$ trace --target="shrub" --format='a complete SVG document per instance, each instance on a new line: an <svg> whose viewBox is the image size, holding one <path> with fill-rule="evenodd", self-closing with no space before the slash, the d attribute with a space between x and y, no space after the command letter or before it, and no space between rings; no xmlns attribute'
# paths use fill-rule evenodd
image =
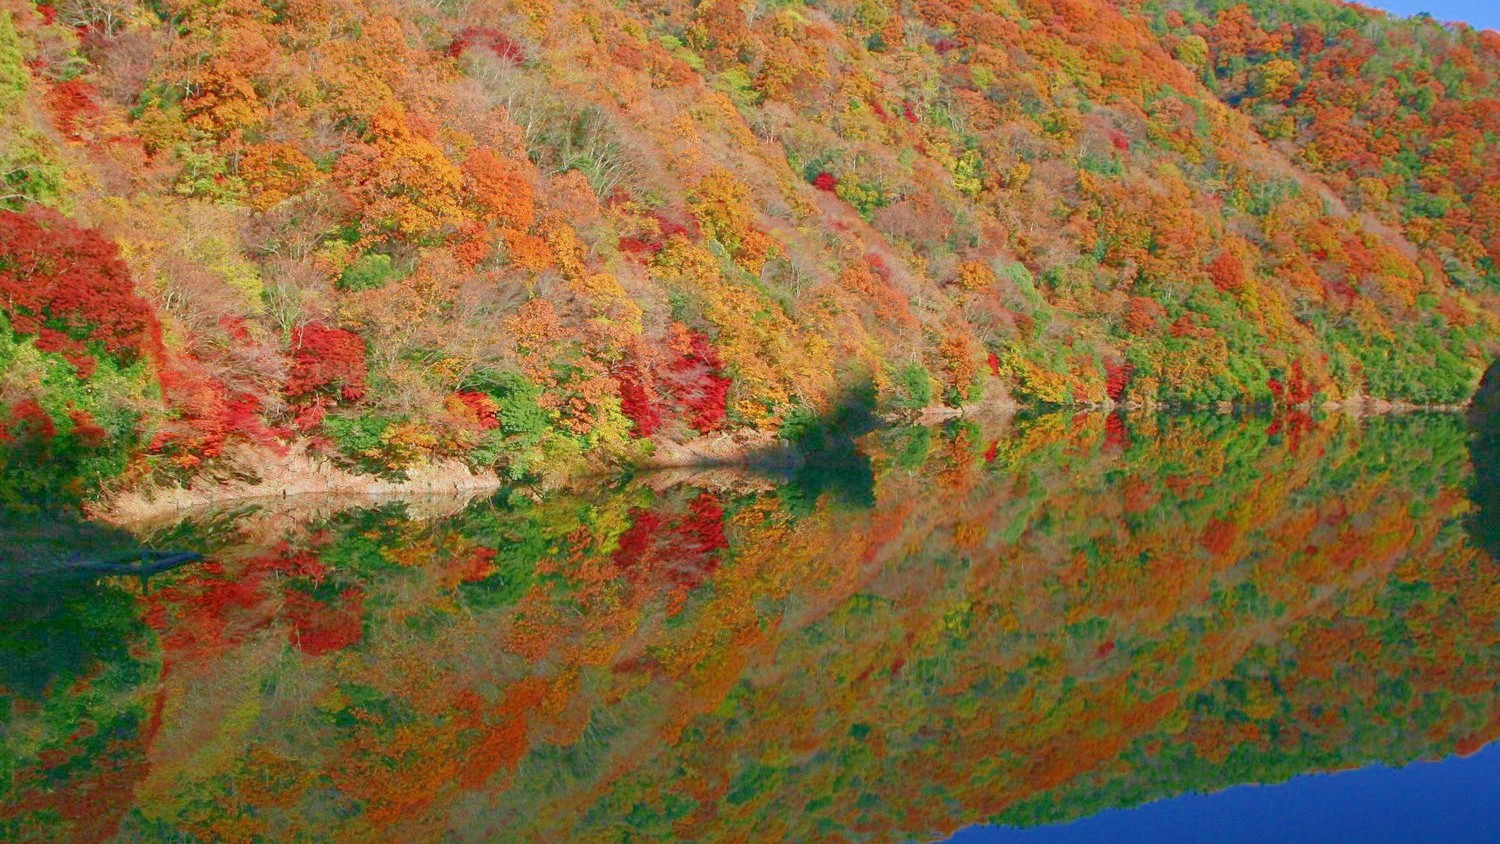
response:
<svg viewBox="0 0 1500 844"><path fill-rule="evenodd" d="M964 260L959 265L957 275L957 285L963 289L970 291L977 291L989 289L996 283L997 278L994 272L987 263L977 260Z"/></svg>
<svg viewBox="0 0 1500 844"><path fill-rule="evenodd" d="M497 417L499 409L498 403L486 393L471 390L455 392L447 404L450 413L461 418L482 430L495 430L501 425Z"/></svg>
<svg viewBox="0 0 1500 844"><path fill-rule="evenodd" d="M391 257L385 254L372 252L362 255L341 273L337 286L342 290L355 292L381 288L391 281L396 280L402 274L394 267Z"/></svg>
<svg viewBox="0 0 1500 844"><path fill-rule="evenodd" d="M353 416L330 416L322 423L331 443L337 452L357 470L385 477L403 479L409 470L440 453L442 444L436 430L426 422L406 417L372 413Z"/></svg>
<svg viewBox="0 0 1500 844"><path fill-rule="evenodd" d="M654 433L661 426L661 416L654 400L648 383L640 371L639 367L633 364L624 364L616 369L614 376L618 384L621 402L621 410L633 424L632 435L638 437L647 437Z"/></svg>
<svg viewBox="0 0 1500 844"><path fill-rule="evenodd" d="M1241 260L1232 252L1224 251L1207 264L1206 268L1212 281L1216 287L1227 292L1235 291L1244 285L1246 278L1246 271Z"/></svg>
<svg viewBox="0 0 1500 844"><path fill-rule="evenodd" d="M498 57L517 64L525 61L525 51L520 45L503 33L491 27L469 26L456 33L447 50L449 56L458 57L471 48L478 47L489 51Z"/></svg>
<svg viewBox="0 0 1500 844"><path fill-rule="evenodd" d="M23 128L16 128L0 146L0 198L0 208L24 209L31 202L52 203L57 202L63 187L64 171L55 159L47 139L39 133Z"/></svg>
<svg viewBox="0 0 1500 844"><path fill-rule="evenodd" d="M314 322L294 330L292 339L291 366L285 386L285 395L294 400L315 400L321 398L355 401L363 397L365 389L365 347L363 339L351 332Z"/></svg>
<svg viewBox="0 0 1500 844"><path fill-rule="evenodd" d="M91 229L81 228L53 210L31 205L24 212L0 211L0 308L8 316L12 330L19 336L35 336L38 349L63 354L86 379L97 365L93 354L102 352L123 364L160 352L159 326L150 304L135 294L133 282L116 246Z"/></svg>
<svg viewBox="0 0 1500 844"><path fill-rule="evenodd" d="M889 404L893 409L912 411L924 409L933 402L933 380L925 367L920 362L912 361L897 369L892 380Z"/></svg>
<svg viewBox="0 0 1500 844"><path fill-rule="evenodd" d="M850 180L843 180L838 182L833 192L841 199L853 206L860 215L869 220L874 211L888 204L889 200L882 186L877 184L857 182Z"/></svg>
<svg viewBox="0 0 1500 844"><path fill-rule="evenodd" d="M10 15L6 15L0 22L0 113L12 113L21 103L29 86L29 74L26 67L18 36Z"/></svg>
<svg viewBox="0 0 1500 844"><path fill-rule="evenodd" d="M723 426L727 410L727 396L732 380L723 370L723 361L707 335L700 331L681 330L674 335L672 343L676 356L664 369L661 376L663 386L682 410L690 426L702 433L712 432Z"/></svg>
<svg viewBox="0 0 1500 844"><path fill-rule="evenodd" d="M467 457L469 464L477 466L499 466L508 477L518 479L530 473L542 456L542 446L553 432L550 416L540 405L541 389L518 373L499 370L481 370L464 381L461 394L477 394L485 396L494 406L494 427L488 429Z"/></svg>
<svg viewBox="0 0 1500 844"><path fill-rule="evenodd" d="M1111 359L1104 362L1106 393L1112 401L1121 401L1133 373L1133 367L1129 362Z"/></svg>

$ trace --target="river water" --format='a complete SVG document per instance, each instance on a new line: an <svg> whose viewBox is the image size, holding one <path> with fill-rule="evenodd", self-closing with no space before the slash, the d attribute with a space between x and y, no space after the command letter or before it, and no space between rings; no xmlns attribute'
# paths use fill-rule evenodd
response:
<svg viewBox="0 0 1500 844"><path fill-rule="evenodd" d="M1038 415L990 428L969 423L878 431L795 472L689 471L449 500L253 502L127 532L14 513L3 522L12 559L34 564L0 598L0 841L884 841L1005 840L1019 828L1082 829L1137 805L1313 774L1473 755L1500 735L1500 573L1495 560L1494 466L1479 465L1466 419L1453 414L1321 418L1282 416ZM64 551L90 556L126 547L202 551L205 560L146 577L34 574L35 560ZM1312 804L1303 841L1361 805L1355 797ZM1133 840L1128 824L1104 840Z"/></svg>

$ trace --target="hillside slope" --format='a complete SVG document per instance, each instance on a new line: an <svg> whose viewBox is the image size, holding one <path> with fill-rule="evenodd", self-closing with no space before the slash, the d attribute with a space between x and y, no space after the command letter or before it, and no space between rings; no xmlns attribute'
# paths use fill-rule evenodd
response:
<svg viewBox="0 0 1500 844"><path fill-rule="evenodd" d="M584 460L632 461L661 439L681 441L730 429L801 431L852 409L886 412L983 401L1304 404L1363 396L1447 404L1469 396L1500 335L1500 36L1314 0L1250 8L1214 2L1059 0L761 2L354 0L73 0L43 4L3 0L0 33L0 413L7 449L0 498L11 502L201 473L239 446L307 449L359 470L392 476L433 459L456 458L518 477Z"/></svg>

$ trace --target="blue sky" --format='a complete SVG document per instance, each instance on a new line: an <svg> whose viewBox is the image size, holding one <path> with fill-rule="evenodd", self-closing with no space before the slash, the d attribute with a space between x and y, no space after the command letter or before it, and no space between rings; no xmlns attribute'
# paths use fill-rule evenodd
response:
<svg viewBox="0 0 1500 844"><path fill-rule="evenodd" d="M1364 5L1385 10L1398 15L1411 15L1425 11L1441 21L1463 21L1477 28L1500 29L1500 0L1363 0Z"/></svg>

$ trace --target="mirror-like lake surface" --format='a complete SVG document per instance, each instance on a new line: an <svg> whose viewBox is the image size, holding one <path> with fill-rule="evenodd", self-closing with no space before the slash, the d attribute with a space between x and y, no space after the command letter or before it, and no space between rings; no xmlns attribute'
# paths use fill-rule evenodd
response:
<svg viewBox="0 0 1500 844"><path fill-rule="evenodd" d="M593 487L400 502L271 502L125 533L14 514L4 524L14 569L71 551L96 555L132 545L203 551L206 560L147 578L11 576L0 602L0 839L12 841L932 841L977 824L1045 826L1171 797L1316 773L1473 754L1500 735L1500 581L1494 557L1493 467L1474 468L1473 437L1458 414L1379 417L1113 416L1085 414L1025 418L992 430L971 424L879 431L788 476L722 471L643 476Z"/></svg>

